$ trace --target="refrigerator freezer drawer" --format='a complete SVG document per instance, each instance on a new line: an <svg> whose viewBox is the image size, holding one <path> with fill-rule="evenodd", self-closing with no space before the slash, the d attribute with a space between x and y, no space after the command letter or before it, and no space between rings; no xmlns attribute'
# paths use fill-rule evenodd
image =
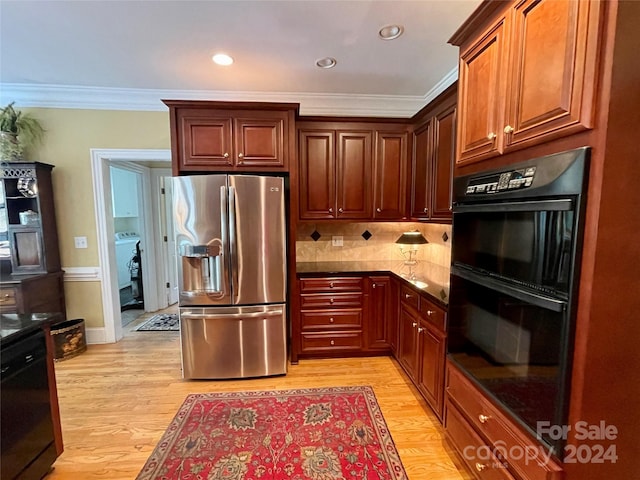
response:
<svg viewBox="0 0 640 480"><path fill-rule="evenodd" d="M207 308L180 308L180 319L183 377L189 379L217 379L255 377L285 374L287 369L286 324L286 304L263 306Z"/></svg>

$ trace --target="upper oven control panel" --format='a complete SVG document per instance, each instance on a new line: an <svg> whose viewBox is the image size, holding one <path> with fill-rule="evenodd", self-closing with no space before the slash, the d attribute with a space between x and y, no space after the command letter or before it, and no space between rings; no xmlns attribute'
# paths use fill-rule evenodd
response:
<svg viewBox="0 0 640 480"><path fill-rule="evenodd" d="M501 172L489 175L485 175L477 177L471 177L467 185L466 194L488 194L506 191L510 191L529 187L532 185L536 170L535 166L525 168Z"/></svg>

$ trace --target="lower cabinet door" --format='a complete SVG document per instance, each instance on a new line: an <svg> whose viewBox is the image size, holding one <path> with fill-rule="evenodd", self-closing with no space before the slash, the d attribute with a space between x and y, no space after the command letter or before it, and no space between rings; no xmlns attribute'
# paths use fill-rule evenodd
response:
<svg viewBox="0 0 640 480"><path fill-rule="evenodd" d="M415 381L418 367L417 361L418 345L417 328L420 321L405 308L401 306L400 317L400 328L399 351L399 361L411 379Z"/></svg>
<svg viewBox="0 0 640 480"><path fill-rule="evenodd" d="M442 413L444 389L445 347L445 336L428 326L426 321L422 320L418 328L419 346L419 373L417 386L438 417L442 418Z"/></svg>

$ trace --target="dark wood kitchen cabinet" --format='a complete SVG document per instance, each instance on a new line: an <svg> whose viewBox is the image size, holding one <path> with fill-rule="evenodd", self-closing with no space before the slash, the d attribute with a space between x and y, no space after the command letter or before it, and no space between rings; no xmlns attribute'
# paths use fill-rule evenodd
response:
<svg viewBox="0 0 640 480"><path fill-rule="evenodd" d="M406 123L353 122L334 120L330 121L310 121L298 122L300 219L304 220L341 219L364 220L399 220L406 217L406 187L409 129Z"/></svg>
<svg viewBox="0 0 640 480"><path fill-rule="evenodd" d="M416 126L413 133L413 150L411 184L411 217L419 220L450 221L451 217L451 196L453 167L455 156L457 86L455 84L416 115Z"/></svg>
<svg viewBox="0 0 640 480"><path fill-rule="evenodd" d="M444 395L444 380L446 349L446 313L441 307L437 306L424 295L407 285L402 285L400 291L399 346L398 360L438 418L442 418Z"/></svg>
<svg viewBox="0 0 640 480"><path fill-rule="evenodd" d="M328 356L339 354L343 355L359 351L364 347L363 322L363 315L365 308L364 281L363 277L311 277L299 279L300 331L300 354Z"/></svg>
<svg viewBox="0 0 640 480"><path fill-rule="evenodd" d="M371 217L372 193L372 145L373 131L357 131L310 129L300 129L299 134L300 164L300 218L304 220L319 219L366 219Z"/></svg>
<svg viewBox="0 0 640 480"><path fill-rule="evenodd" d="M294 156L293 149L293 132L297 105L291 104L246 103L167 100L163 102L169 106L174 174L213 171L288 171L290 159Z"/></svg>
<svg viewBox="0 0 640 480"><path fill-rule="evenodd" d="M375 131L375 145L374 168L373 218L382 220L386 219L395 220L404 218L406 210L406 187L408 144L408 132L386 131Z"/></svg>
<svg viewBox="0 0 640 480"><path fill-rule="evenodd" d="M457 163L462 164L480 161L507 152L538 144L593 127L596 84L597 54L602 2L565 0L524 0L516 2L499 2L493 5L482 4L477 14L484 19L491 18L491 23L466 22L453 36L449 43L460 46Z"/></svg>
<svg viewBox="0 0 640 480"><path fill-rule="evenodd" d="M366 348L371 351L380 350L388 352L396 342L397 332L397 318L394 314L394 304L393 291L390 277L386 276L368 276L368 282L367 321L368 323L366 331Z"/></svg>

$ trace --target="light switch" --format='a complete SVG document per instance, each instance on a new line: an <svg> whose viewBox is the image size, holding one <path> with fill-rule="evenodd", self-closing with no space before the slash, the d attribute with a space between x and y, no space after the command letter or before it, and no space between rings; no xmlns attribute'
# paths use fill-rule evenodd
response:
<svg viewBox="0 0 640 480"><path fill-rule="evenodd" d="M343 245L343 236L332 236L332 246L337 247L342 247Z"/></svg>
<svg viewBox="0 0 640 480"><path fill-rule="evenodd" d="M76 250L77 249L84 249L88 248L87 237L83 236L79 237L74 237L74 242Z"/></svg>

